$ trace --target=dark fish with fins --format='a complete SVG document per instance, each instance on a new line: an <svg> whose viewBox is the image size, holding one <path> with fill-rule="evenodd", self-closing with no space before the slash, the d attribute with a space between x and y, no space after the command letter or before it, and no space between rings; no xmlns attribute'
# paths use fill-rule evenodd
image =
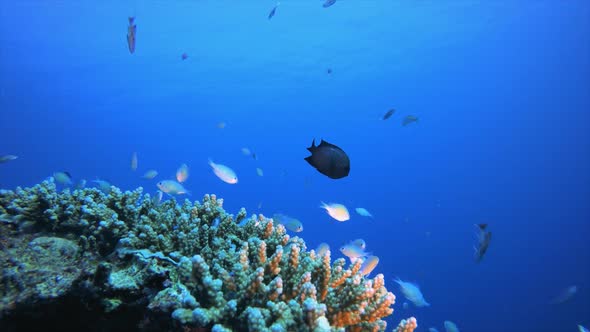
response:
<svg viewBox="0 0 590 332"><path fill-rule="evenodd" d="M127 41L130 53L133 54L135 50L136 34L136 24L134 24L134 21L135 17L128 17L129 23L127 37Z"/></svg>
<svg viewBox="0 0 590 332"><path fill-rule="evenodd" d="M348 176L350 169L350 161L348 156L342 149L337 146L322 140L318 146L315 145L315 140L313 140L311 147L307 148L312 154L304 159L321 173L333 179L339 179Z"/></svg>
<svg viewBox="0 0 590 332"><path fill-rule="evenodd" d="M277 3L272 9L269 13L268 16L269 21L276 13L276 11L278 7L280 4L280 2L277 2Z"/></svg>
<svg viewBox="0 0 590 332"><path fill-rule="evenodd" d="M326 8L327 8L333 5L334 3L335 5L336 0L327 0L323 3L323 7Z"/></svg>
<svg viewBox="0 0 590 332"><path fill-rule="evenodd" d="M474 257L476 262L479 263L483 258L489 246L491 239L492 233L486 230L488 224L477 224L476 226L478 229L477 238L478 242L476 246L474 246Z"/></svg>
<svg viewBox="0 0 590 332"><path fill-rule="evenodd" d="M388 119L394 114L395 110L396 109L392 109L388 110L385 114L384 113L383 120L387 120Z"/></svg>

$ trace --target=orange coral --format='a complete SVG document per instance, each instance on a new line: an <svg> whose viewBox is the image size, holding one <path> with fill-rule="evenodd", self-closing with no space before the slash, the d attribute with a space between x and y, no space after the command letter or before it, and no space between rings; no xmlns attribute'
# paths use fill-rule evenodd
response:
<svg viewBox="0 0 590 332"><path fill-rule="evenodd" d="M262 264L266 263L267 257L266 251L267 249L266 242L262 241L261 242L258 248L258 255L259 263Z"/></svg>
<svg viewBox="0 0 590 332"><path fill-rule="evenodd" d="M268 272L273 276L275 276L279 274L281 270L280 266L279 266L282 259L283 251L282 247L278 247L274 254L273 254L268 262L267 269Z"/></svg>
<svg viewBox="0 0 590 332"><path fill-rule="evenodd" d="M245 271L246 270L249 268L248 249L248 242L244 242L241 249L240 248L239 256L239 260L243 270Z"/></svg>
<svg viewBox="0 0 590 332"><path fill-rule="evenodd" d="M328 293L330 278L331 278L330 251L328 250L325 255L321 258L322 260L320 280L319 285L320 301L324 301Z"/></svg>
<svg viewBox="0 0 590 332"><path fill-rule="evenodd" d="M262 239L267 239L272 235L274 230L273 221L270 219L268 219L266 225L265 224L265 229L263 234Z"/></svg>

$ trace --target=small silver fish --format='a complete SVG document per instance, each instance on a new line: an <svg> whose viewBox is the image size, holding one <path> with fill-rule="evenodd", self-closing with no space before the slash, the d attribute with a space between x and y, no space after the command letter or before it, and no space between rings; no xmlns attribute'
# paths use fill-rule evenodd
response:
<svg viewBox="0 0 590 332"><path fill-rule="evenodd" d="M410 115L408 115L403 119L402 124L403 126L407 126L407 125L418 121L418 118L416 116Z"/></svg>
<svg viewBox="0 0 590 332"><path fill-rule="evenodd" d="M283 225L289 230L295 232L299 232L303 231L303 226L301 222L299 220L289 216L283 214L277 213L279 214L274 214L272 219L277 222Z"/></svg>
<svg viewBox="0 0 590 332"><path fill-rule="evenodd" d="M379 258L376 256L369 256L364 259L360 269L360 273L364 276L369 275L375 268L379 262Z"/></svg>
<svg viewBox="0 0 590 332"><path fill-rule="evenodd" d="M357 213L358 214L365 217L373 218L372 214L366 209L364 208L356 208L355 210Z"/></svg>
<svg viewBox="0 0 590 332"><path fill-rule="evenodd" d="M229 184L234 184L238 183L238 178L236 174L232 169L225 165L214 163L210 158L208 162L216 176L223 181Z"/></svg>
<svg viewBox="0 0 590 332"><path fill-rule="evenodd" d="M188 179L189 173L189 169L187 165L185 164L181 164L176 173L176 178L179 183L183 183L184 182Z"/></svg>
<svg viewBox="0 0 590 332"><path fill-rule="evenodd" d="M159 190L158 190L154 196L152 198L152 202L155 206L159 206L161 204L163 197L163 192Z"/></svg>
<svg viewBox="0 0 590 332"><path fill-rule="evenodd" d="M72 177L70 173L65 171L61 171L59 172L54 172L53 175L55 181L63 185L72 185Z"/></svg>
<svg viewBox="0 0 590 332"><path fill-rule="evenodd" d="M478 242L474 248L474 258L477 263L481 262L489 246L491 239L492 233L486 230L488 224L478 224L474 226L478 228L477 238Z"/></svg>
<svg viewBox="0 0 590 332"><path fill-rule="evenodd" d="M133 54L135 50L136 36L136 24L134 24L134 21L135 17L129 17L128 19L129 23L128 27L127 40L129 50L131 54Z"/></svg>
<svg viewBox="0 0 590 332"><path fill-rule="evenodd" d="M99 190L105 194L107 194L110 192L111 188L111 184L107 181L96 179L97 180L93 180L92 182L97 184Z"/></svg>
<svg viewBox="0 0 590 332"><path fill-rule="evenodd" d="M181 184L173 180L164 180L157 183L157 185L158 189L167 194L171 195L175 195L190 194L190 192L184 188Z"/></svg>
<svg viewBox="0 0 590 332"><path fill-rule="evenodd" d="M316 250L317 255L321 257L322 256L326 255L327 253L330 249L328 244L326 243L320 243L316 249L315 252Z"/></svg>
<svg viewBox="0 0 590 332"><path fill-rule="evenodd" d="M87 181L84 179L79 180L76 184L75 187L75 189L81 190L79 189L84 189L86 185Z"/></svg>
<svg viewBox="0 0 590 332"><path fill-rule="evenodd" d="M576 294L578 290L577 286L573 285L572 285L563 290L553 299L552 303L556 304L560 304L565 302L569 300Z"/></svg>
<svg viewBox="0 0 590 332"><path fill-rule="evenodd" d="M147 179L151 179L155 178L158 174L159 173L155 170L150 170L146 171L142 177L142 178Z"/></svg>
<svg viewBox="0 0 590 332"><path fill-rule="evenodd" d="M14 155L2 155L4 156L0 156L0 163L5 163L11 161L16 160L18 157Z"/></svg>
<svg viewBox="0 0 590 332"><path fill-rule="evenodd" d="M136 152L133 152L132 155L130 165L131 170L136 171L138 166L138 157Z"/></svg>

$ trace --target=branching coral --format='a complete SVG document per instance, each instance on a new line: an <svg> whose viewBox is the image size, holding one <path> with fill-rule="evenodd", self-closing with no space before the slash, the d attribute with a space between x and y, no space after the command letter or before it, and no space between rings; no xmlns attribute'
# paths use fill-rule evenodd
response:
<svg viewBox="0 0 590 332"><path fill-rule="evenodd" d="M122 192L113 186L107 195L95 189L57 192L52 180L31 188L0 192L0 226L17 236L25 234L31 238L41 234L75 241L84 253L77 256L85 259L85 277L71 283L85 288L82 297L92 293L93 298L103 298L103 310L115 313L119 307L145 304L144 320L139 326L146 328L162 317L171 317L171 327L205 327L217 331L241 330L246 331L385 331L386 323L382 319L391 314L395 296L385 288L383 274L368 280L359 273L360 260L347 267L344 259L331 262L329 251L321 256L307 249L303 239L288 236L284 227L261 215L248 218L243 208L235 217L222 209L223 201L214 195L205 195L202 203L170 200L158 206L154 205L149 195L142 195L141 188L131 192ZM27 247L14 245L12 255L21 250L22 257L27 257ZM8 290L14 288L14 283L3 276L2 283Z"/></svg>
<svg viewBox="0 0 590 332"><path fill-rule="evenodd" d="M417 318L411 317L410 318L403 320L400 322L395 330L395 332L412 332L418 327L416 319Z"/></svg>

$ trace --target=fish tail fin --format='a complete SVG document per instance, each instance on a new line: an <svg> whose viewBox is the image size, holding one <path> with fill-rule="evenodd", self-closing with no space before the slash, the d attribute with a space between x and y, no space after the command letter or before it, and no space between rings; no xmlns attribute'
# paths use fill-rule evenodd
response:
<svg viewBox="0 0 590 332"><path fill-rule="evenodd" d="M208 165L212 167L214 167L215 164L209 156L208 161Z"/></svg>
<svg viewBox="0 0 590 332"><path fill-rule="evenodd" d="M325 202L321 201L320 202L320 206L318 207L323 208L324 208L324 209L328 206Z"/></svg>

